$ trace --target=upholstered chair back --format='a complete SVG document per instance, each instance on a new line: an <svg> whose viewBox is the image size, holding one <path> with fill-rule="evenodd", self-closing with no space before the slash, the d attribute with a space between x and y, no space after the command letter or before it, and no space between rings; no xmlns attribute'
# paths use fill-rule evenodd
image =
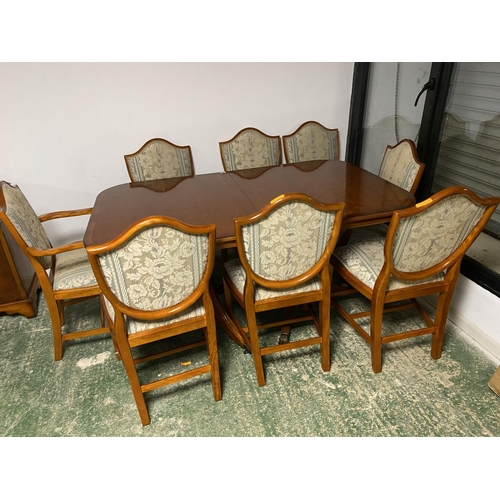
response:
<svg viewBox="0 0 500 500"><path fill-rule="evenodd" d="M293 279L309 271L321 258L331 237L333 225L335 221L336 212L319 210L305 202L293 201L279 206L257 222L242 226L242 236L245 254L251 269L257 275L267 280L280 281Z"/></svg>
<svg viewBox="0 0 500 500"><path fill-rule="evenodd" d="M155 311L168 308L180 303L194 293L206 271L208 252L208 234L190 234L165 225L147 227L137 232L115 249L98 255L98 259L105 282L112 292L121 303L131 308L142 311Z"/></svg>
<svg viewBox="0 0 500 500"><path fill-rule="evenodd" d="M424 164L419 161L414 143L406 139L401 141L394 147L388 146L383 157L379 173L380 177L414 194L418 186L418 183L423 172Z"/></svg>
<svg viewBox="0 0 500 500"><path fill-rule="evenodd" d="M286 162L291 163L315 160L337 160L339 157L339 136L338 129L329 129L318 123L313 121L309 121L301 125L293 134L283 137Z"/></svg>
<svg viewBox="0 0 500 500"><path fill-rule="evenodd" d="M281 140L279 136L269 136L254 128L247 128L242 130L234 137L228 141L219 143L222 162L225 171L232 171L279 165L281 164Z"/></svg>
<svg viewBox="0 0 500 500"><path fill-rule="evenodd" d="M169 178L178 177L190 177L194 174L192 155L190 146L177 146L163 139L152 139L145 144L137 152L124 157L132 182L136 182Z"/></svg>
<svg viewBox="0 0 500 500"><path fill-rule="evenodd" d="M395 269L401 272L415 272L424 271L445 261L459 248L480 221L488 206L477 202L465 194L456 194L443 199L426 209L414 215L401 219L396 232L392 248L392 259ZM462 249L461 254L466 250Z"/></svg>
<svg viewBox="0 0 500 500"><path fill-rule="evenodd" d="M5 203L4 212L27 246L42 250L46 250L53 247L39 218L26 198L18 186L13 186L7 183L2 183L1 186ZM52 263L52 257L47 256L37 258L41 265L46 269L50 268Z"/></svg>

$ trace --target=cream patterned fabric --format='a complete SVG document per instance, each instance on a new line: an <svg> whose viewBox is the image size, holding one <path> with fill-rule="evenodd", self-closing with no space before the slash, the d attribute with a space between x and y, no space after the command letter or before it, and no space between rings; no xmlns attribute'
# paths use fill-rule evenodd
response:
<svg viewBox="0 0 500 500"><path fill-rule="evenodd" d="M206 267L208 255L208 236L188 234L168 226L151 226L137 233L120 247L109 252L99 255L99 261L105 280L114 294L126 305L136 309L150 311L171 307L190 296L199 284Z"/></svg>
<svg viewBox="0 0 500 500"><path fill-rule="evenodd" d="M3 190L6 206L5 213L28 247L44 250L52 248L50 241L37 215L20 189L16 186L11 186L7 184L3 184ZM52 261L51 256L46 257L39 257L38 259L42 266L46 269L50 268Z"/></svg>
<svg viewBox="0 0 500 500"><path fill-rule="evenodd" d="M226 171L231 171L278 165L280 162L280 145L279 138L269 138L255 130L247 130L238 135L234 140L227 144L221 144L222 157Z"/></svg>
<svg viewBox="0 0 500 500"><path fill-rule="evenodd" d="M253 271L262 278L279 281L295 278L310 270L317 262L325 250L330 237L335 218L335 212L326 212L318 210L306 203L300 202L291 202L283 205L270 212L266 217L254 223L242 227L243 242L247 259Z"/></svg>
<svg viewBox="0 0 500 500"><path fill-rule="evenodd" d="M392 257L395 268L401 272L412 272L425 271L449 257L464 241L479 221L486 208L472 201L469 197L460 194L448 197L415 215L401 219L394 239ZM387 226L379 225L355 230L349 240L349 244L335 250L334 255L361 281L372 288L382 268L384 261L383 253ZM441 280L443 275L441 273L427 279L416 281L406 281L390 278L388 290L397 289L413 285Z"/></svg>
<svg viewBox="0 0 500 500"><path fill-rule="evenodd" d="M380 177L410 192L414 182L420 166L415 160L411 147L408 142L402 142L392 149L386 149L382 162L379 174Z"/></svg>
<svg viewBox="0 0 500 500"><path fill-rule="evenodd" d="M297 133L290 137L284 137L284 146L286 150L288 161L292 163L304 161L317 160L336 160L339 156L338 131L327 130L319 124L315 123L308 123L301 128Z"/></svg>
<svg viewBox="0 0 500 500"><path fill-rule="evenodd" d="M125 158L130 172L131 178L136 182L167 178L191 176L192 170L191 160L188 149L175 147L163 141L154 141L149 144L141 151L134 156Z"/></svg>
<svg viewBox="0 0 500 500"><path fill-rule="evenodd" d="M149 321L139 320L135 318L127 317L125 318L127 334L132 334L164 326L203 315L205 311L202 300L201 299L187 309L176 315L172 316L165 320ZM116 315L111 304L104 296L105 306L113 322Z"/></svg>
<svg viewBox="0 0 500 500"><path fill-rule="evenodd" d="M452 254L471 232L478 222L486 209L483 205L477 204L465 195L455 195L446 198L416 215L401 220L394 242L393 251L393 259L396 269L405 272L412 272L427 269L437 264Z"/></svg>
<svg viewBox="0 0 500 500"><path fill-rule="evenodd" d="M335 249L334 254L347 269L356 277L367 286L372 289L382 269L384 262L384 252L385 236L382 225L379 230L361 231L355 231L351 237L348 245ZM392 290L405 288L411 286L443 280L444 274L440 273L425 280L412 281L400 280L391 276L388 285L387 290Z"/></svg>
<svg viewBox="0 0 500 500"><path fill-rule="evenodd" d="M57 255L54 276L53 290L63 290L97 285L97 283L88 259L86 250L83 248L67 252L65 252Z"/></svg>
<svg viewBox="0 0 500 500"><path fill-rule="evenodd" d="M254 300L256 301L304 292L320 289L320 280L318 276L316 276L304 284L290 288L277 290L275 289L269 289L256 284L254 291ZM239 259L234 259L224 263L225 268L231 280L239 291L241 295L243 295L246 276L244 269Z"/></svg>

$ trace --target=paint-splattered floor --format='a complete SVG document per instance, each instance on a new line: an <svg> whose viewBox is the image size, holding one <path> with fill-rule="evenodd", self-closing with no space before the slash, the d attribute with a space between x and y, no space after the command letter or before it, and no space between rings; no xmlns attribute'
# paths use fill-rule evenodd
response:
<svg viewBox="0 0 500 500"><path fill-rule="evenodd" d="M332 365L330 373L322 373L318 346L265 357L267 385L259 388L256 381L252 357L231 341L221 329L218 333L223 399L215 403L208 375L146 394L151 418L150 426L142 427L123 366L114 356L109 336L66 343L62 361L54 362L50 321L45 302L41 296L38 317L30 320L17 316L0 316L2 382L0 398L0 435L5 436L500 436L500 399L487 386L497 365L474 345L451 323L448 328L442 358L436 361L430 357L430 339L426 336L385 346L383 371L379 374L372 373L368 345L331 309ZM180 361L205 362L203 349L193 354L158 362L140 373L155 377L180 367ZM68 308L69 318L80 326L98 323L98 302L91 301ZM410 311L395 316L386 328L417 321ZM295 337L311 333L311 325L292 330ZM350 308L363 307L361 299L350 298ZM279 333L275 332L266 337L275 342Z"/></svg>

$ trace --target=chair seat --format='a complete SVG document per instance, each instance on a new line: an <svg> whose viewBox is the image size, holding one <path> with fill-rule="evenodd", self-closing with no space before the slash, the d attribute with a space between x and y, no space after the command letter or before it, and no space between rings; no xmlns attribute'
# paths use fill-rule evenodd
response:
<svg viewBox="0 0 500 500"><path fill-rule="evenodd" d="M192 319L205 314L205 309L202 300L200 299L189 308L178 314L167 319L156 321L145 321L127 317L127 334L132 334L164 326L185 320ZM106 297L104 297L105 306L107 311L113 322L114 322L114 309Z"/></svg>
<svg viewBox="0 0 500 500"><path fill-rule="evenodd" d="M383 225L378 225L354 230L349 240L349 244L335 249L334 255L347 269L351 273L368 287L373 289L376 281L382 269L384 262L384 248L387 230L387 226ZM409 281L397 279L392 276L390 277L387 290L392 290L401 289L413 286L440 281L444 279L444 274L442 272L425 279Z"/></svg>
<svg viewBox="0 0 500 500"><path fill-rule="evenodd" d="M53 290L64 290L98 285L97 283L88 258L85 248L81 248L60 254L57 257L54 275L54 279Z"/></svg>
<svg viewBox="0 0 500 500"><path fill-rule="evenodd" d="M270 289L257 285L255 287L255 301L279 297L292 294L296 294L320 289L320 280L319 276L316 276L304 284L290 288L278 290ZM238 258L225 262L224 265L229 277L241 295L243 295L246 276L244 269L239 259Z"/></svg>

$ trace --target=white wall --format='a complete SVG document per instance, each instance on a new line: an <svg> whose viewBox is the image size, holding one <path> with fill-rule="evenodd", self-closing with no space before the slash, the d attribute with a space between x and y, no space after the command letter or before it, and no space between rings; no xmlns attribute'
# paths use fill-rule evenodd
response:
<svg viewBox="0 0 500 500"><path fill-rule="evenodd" d="M134 152L152 137L161 137L180 145L191 145L196 174L222 171L218 142L228 140L244 127L253 126L271 135L283 135L293 132L303 121L316 120L327 126L339 128L342 158L345 150L352 81L353 63L339 63L0 63L0 70L0 178L19 184L38 214L56 210L92 206L98 193L111 186L129 181L123 155ZM47 232L58 242L62 224L51 222Z"/></svg>

